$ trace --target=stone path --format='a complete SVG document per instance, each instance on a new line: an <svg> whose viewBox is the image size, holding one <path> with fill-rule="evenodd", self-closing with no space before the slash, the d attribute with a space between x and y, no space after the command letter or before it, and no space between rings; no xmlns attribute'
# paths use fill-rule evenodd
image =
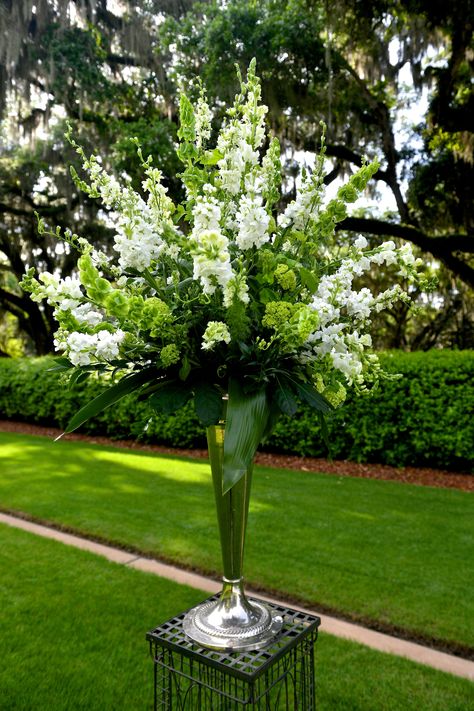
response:
<svg viewBox="0 0 474 711"><path fill-rule="evenodd" d="M327 633L363 644L379 651L394 654L448 673L469 679L474 681L474 662L385 634L308 609L292 605L292 607L321 617L321 630ZM33 523L11 515L0 513L0 522L38 535L100 555L113 562L121 564L171 580L210 593L217 593L220 589L220 584L212 579L151 559L137 556L117 548L97 543L75 535L68 534L46 526ZM258 593L257 597L282 604L279 600Z"/></svg>

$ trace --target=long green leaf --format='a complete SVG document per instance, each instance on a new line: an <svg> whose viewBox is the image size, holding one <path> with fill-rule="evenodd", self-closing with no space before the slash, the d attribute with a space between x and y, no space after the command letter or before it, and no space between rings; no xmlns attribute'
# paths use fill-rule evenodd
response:
<svg viewBox="0 0 474 711"><path fill-rule="evenodd" d="M223 407L223 401L221 392L212 384L205 381L195 383L194 390L194 404L196 413L201 423L206 427L217 424L222 417Z"/></svg>
<svg viewBox="0 0 474 711"><path fill-rule="evenodd" d="M65 357L55 358L55 364L48 369L44 372L52 372L64 370L68 370L74 367L72 363Z"/></svg>
<svg viewBox="0 0 474 711"><path fill-rule="evenodd" d="M265 443L271 435L280 417L281 413L279 406L278 406L275 401L273 397L270 401L270 405L269 414L266 425L261 438L261 443Z"/></svg>
<svg viewBox="0 0 474 711"><path fill-rule="evenodd" d="M300 398L316 410L324 414L332 411L334 408L326 399L322 394L317 391L314 387L306 383L299 381L292 381L294 384Z"/></svg>
<svg viewBox="0 0 474 711"><path fill-rule="evenodd" d="M149 368L125 377L118 383L110 387L84 406L72 417L67 426L64 433L67 434L75 430L92 417L98 414L111 405L115 403L125 396L151 380L157 375L155 368Z"/></svg>
<svg viewBox="0 0 474 711"><path fill-rule="evenodd" d="M223 486L223 493L229 491L243 476L251 464L255 453L265 431L270 412L270 407L265 389L251 394L245 394L239 382L232 377L229 382L229 388L224 441Z"/></svg>
<svg viewBox="0 0 474 711"><path fill-rule="evenodd" d="M293 390L289 384L288 380L277 378L277 385L274 397L275 402L283 413L289 416L293 416L296 412L298 408L297 400L295 399Z"/></svg>
<svg viewBox="0 0 474 711"><path fill-rule="evenodd" d="M150 396L149 402L154 411L161 414L170 415L185 405L190 398L192 394L188 385L178 380L174 380L165 382L157 389L155 393Z"/></svg>

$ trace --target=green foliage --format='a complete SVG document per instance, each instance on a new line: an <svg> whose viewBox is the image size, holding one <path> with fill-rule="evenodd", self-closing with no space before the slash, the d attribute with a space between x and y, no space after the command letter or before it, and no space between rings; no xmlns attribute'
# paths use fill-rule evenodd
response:
<svg viewBox="0 0 474 711"><path fill-rule="evenodd" d="M149 398L149 402L154 412L166 415L171 415L185 405L190 398L191 394L189 387L180 381L169 381L162 384Z"/></svg>
<svg viewBox="0 0 474 711"><path fill-rule="evenodd" d="M350 396L343 406L326 418L331 454L334 458L384 463L399 466L431 466L445 468L472 468L474 463L474 390L473 386L474 352L431 351L426 353L412 353L394 352L384 354L380 363L388 372L403 374L402 378L386 381L381 388L368 397ZM294 417L283 420L276 426L269 444L274 450L309 456L327 456L320 434L319 423L310 411L302 411Z"/></svg>
<svg viewBox="0 0 474 711"><path fill-rule="evenodd" d="M75 27L64 29L52 23L43 35L42 44L37 51L38 59L49 64L54 70L49 89L56 99L68 105L72 105L77 99L78 94L85 94L92 100L103 100L104 93L111 98L116 88L107 78L103 66L108 53L103 45L103 38L98 30L91 27L85 30Z"/></svg>
<svg viewBox="0 0 474 711"><path fill-rule="evenodd" d="M413 167L413 172L407 196L410 206L420 223L428 230L446 230L453 229L470 231L472 223L472 205L471 196L472 174L472 164L459 159L458 155L446 145L437 151L433 144L433 154L429 161L418 161Z"/></svg>
<svg viewBox="0 0 474 711"><path fill-rule="evenodd" d="M245 3L234 0L223 7L220 2L194 3L189 12L179 19L168 17L160 32L164 48L174 43L178 49L174 66L170 68L170 75L177 74L177 81L184 74L191 90L195 74L201 76L211 95L218 92L226 100L230 99L238 88L235 79L235 61L244 69L255 56L261 77L274 80L278 87L270 104L279 108L282 101L299 109L308 101L308 96L304 99L298 89L298 75L302 67L324 69L325 55L321 35L324 25L320 10L313 8L311 12L301 3L264 2L258 3ZM322 71L311 76L310 92L325 82L325 73ZM195 57L194 67L189 59ZM284 56L284 61L275 59Z"/></svg>
<svg viewBox="0 0 474 711"><path fill-rule="evenodd" d="M216 425L223 416L223 401L222 394L213 384L203 381L196 383L194 390L194 406L197 416L204 426Z"/></svg>
<svg viewBox="0 0 474 711"><path fill-rule="evenodd" d="M163 174L165 183L172 195L181 198L181 187L176 176L181 166L177 157L174 142L176 138L176 125L153 107L148 107L146 114L132 121L110 121L110 128L114 130L115 140L111 147L115 170L119 173L125 172L131 176L131 185L136 190L140 190L143 169L140 163L140 159L134 139L138 139L139 144L144 156L153 155L153 163Z"/></svg>
<svg viewBox="0 0 474 711"><path fill-rule="evenodd" d="M115 404L128 394L136 390L149 381L156 377L156 370L149 368L124 377L116 384L108 388L99 394L91 401L84 405L70 420L66 428L66 433L72 432L83 424L92 417L99 414L112 405ZM79 382L79 378L75 380L76 384Z"/></svg>
<svg viewBox="0 0 474 711"><path fill-rule="evenodd" d="M332 457L399 465L431 466L454 469L472 469L474 464L474 352L431 351L427 353L388 352L381 357L383 368L392 373L403 373L403 378L388 381L370 397L351 397L342 408L325 416ZM92 399L101 389L96 376L67 388L61 372L49 370L60 359L38 358L34 359L5 359L0 362L0 416L17 420L64 427L80 407ZM206 447L205 431L190 403L171 416L154 413L149 402L127 395L84 425L82 431L119 438L136 437L146 442L154 442L179 447ZM290 416L282 416L265 445L267 450L307 456L327 456L318 415L309 407L302 407Z"/></svg>
<svg viewBox="0 0 474 711"><path fill-rule="evenodd" d="M18 328L18 324L13 315L0 309L0 357L20 357L25 354L25 340L23 335Z"/></svg>

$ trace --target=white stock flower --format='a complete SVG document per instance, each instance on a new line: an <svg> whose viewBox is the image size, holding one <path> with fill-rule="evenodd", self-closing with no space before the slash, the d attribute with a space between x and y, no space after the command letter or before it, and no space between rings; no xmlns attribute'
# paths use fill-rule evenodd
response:
<svg viewBox="0 0 474 711"><path fill-rule="evenodd" d="M198 237L194 239L191 251L194 268L193 277L201 281L204 294L213 294L218 286L224 288L232 277L233 273L230 261L230 256L228 250L228 240L220 231L204 231L199 233Z"/></svg>
<svg viewBox="0 0 474 711"><path fill-rule="evenodd" d="M357 250L361 250L365 249L368 245L367 239L364 236L360 235L359 236L356 240L355 239L354 246Z"/></svg>
<svg viewBox="0 0 474 711"><path fill-rule="evenodd" d="M86 334L78 332L73 332L68 335L64 345L58 338L57 340L61 350L66 350L68 356L72 364L76 366L87 365L91 363L93 358L109 361L115 359L119 353L119 346L126 334L119 329L114 334L104 330L94 334Z"/></svg>
<svg viewBox="0 0 474 711"><path fill-rule="evenodd" d="M111 333L105 330L100 331L96 334L97 338L95 352L95 356L100 360L102 359L108 361L112 360L118 357L119 353L119 347L124 338L125 334L122 330L118 329L115 333Z"/></svg>
<svg viewBox="0 0 474 711"><path fill-rule="evenodd" d="M217 343L221 342L230 343L231 339L230 333L226 324L218 321L209 321L203 336L202 345L202 350L212 350Z"/></svg>
<svg viewBox="0 0 474 711"><path fill-rule="evenodd" d="M331 352L331 357L334 367L345 375L349 383L357 379L360 375L362 371L362 364L356 353L355 354L348 351L344 353Z"/></svg>
<svg viewBox="0 0 474 711"><path fill-rule="evenodd" d="M65 346L69 359L74 366L89 365L94 354L97 340L96 334L85 334L77 332L73 332L67 336Z"/></svg>
<svg viewBox="0 0 474 711"><path fill-rule="evenodd" d="M201 94L198 100L195 112L195 122L196 146L200 151L209 139L211 135L211 129L212 113L207 102Z"/></svg>
<svg viewBox="0 0 474 711"><path fill-rule="evenodd" d="M152 262L158 259L166 245L162 238L154 229L152 215L149 207L140 197L131 197L129 210L125 215L117 213L112 216L117 220L117 232L114 238L114 250L120 254L119 261L120 267L124 270L131 268L141 272L150 267Z"/></svg>
<svg viewBox="0 0 474 711"><path fill-rule="evenodd" d="M244 195L240 200L239 208L236 214L236 221L238 225L238 233L236 237L236 242L240 249L244 251L254 246L259 247L270 240L270 236L268 230L270 217L261 203L261 198Z"/></svg>
<svg viewBox="0 0 474 711"><path fill-rule="evenodd" d="M374 309L377 313L382 311L388 308L396 301L400 299L404 298L405 293L400 285L396 284L375 297L374 302Z"/></svg>
<svg viewBox="0 0 474 711"><path fill-rule="evenodd" d="M253 132L250 123L244 122L238 123L234 121L224 129L218 137L217 148L223 157L218 162L219 174L222 188L232 195L236 195L240 192L242 180L249 168L257 166L259 159L259 155L256 149L260 144L260 133L255 133L256 140L252 145Z"/></svg>
<svg viewBox="0 0 474 711"><path fill-rule="evenodd" d="M77 306L73 310L73 315L80 324L84 324L90 327L94 327L103 321L103 315L99 312L93 309L92 305L86 302Z"/></svg>
<svg viewBox="0 0 474 711"><path fill-rule="evenodd" d="M100 195L103 203L109 209L118 205L121 201L122 191L121 187L115 176L108 174L102 167L95 156L91 156L90 160L86 160L83 165L83 168L88 171L91 178L91 187L93 191L97 191Z"/></svg>
<svg viewBox="0 0 474 711"><path fill-rule="evenodd" d="M398 252L400 261L406 265L415 265L416 260L413 254L412 247L410 244L405 244L399 248Z"/></svg>
<svg viewBox="0 0 474 711"><path fill-rule="evenodd" d="M162 175L160 170L149 166L145 172L147 177L142 183L143 189L148 192L147 206L149 211L149 218L154 231L161 233L167 228L175 233L174 223L173 225L172 215L174 208L173 202L167 194L169 190L161 184Z"/></svg>
<svg viewBox="0 0 474 711"><path fill-rule="evenodd" d="M249 291L247 282L243 274L234 274L230 280L227 283L224 289L224 296L223 303L226 308L228 308L237 300L245 304L249 304Z"/></svg>
<svg viewBox="0 0 474 711"><path fill-rule="evenodd" d="M355 275L360 276L365 272L369 270L371 266L370 258L366 256L361 256L357 261L353 263L353 270Z"/></svg>
<svg viewBox="0 0 474 711"><path fill-rule="evenodd" d="M410 244L405 244L398 250L399 262L400 268L398 274L403 277L408 277L409 280L414 280L414 275L413 268L419 266L423 263L421 259L416 259L414 255Z"/></svg>
<svg viewBox="0 0 474 711"><path fill-rule="evenodd" d="M359 291L351 291L348 296L346 304L346 308L348 313L360 319L367 319L370 317L371 309L374 303L374 298L372 292L367 288L363 288Z"/></svg>
<svg viewBox="0 0 474 711"><path fill-rule="evenodd" d="M384 263L388 266L392 264L396 264L398 261L397 256L396 247L393 241L389 241L382 244L380 250L375 254L371 256L371 261L376 264L381 265Z"/></svg>
<svg viewBox="0 0 474 711"><path fill-rule="evenodd" d="M68 276L62 279L57 275L52 274L48 272L44 272L39 275L39 280L45 285L41 290L41 298L47 298L50 303L55 303L59 304L65 299L70 299L74 301L82 299L84 295L81 290L81 281L76 277L72 277Z"/></svg>
<svg viewBox="0 0 474 711"><path fill-rule="evenodd" d="M300 187L297 192L296 199L290 202L283 213L278 216L278 223L281 227L285 228L292 225L297 231L304 231L309 220L315 217L316 209L319 204L319 187L312 180L310 175L306 175L303 179Z"/></svg>
<svg viewBox="0 0 474 711"><path fill-rule="evenodd" d="M221 209L217 199L213 196L211 191L208 191L205 196L199 196L193 208L193 216L194 224L192 233L195 238L199 239L199 234L204 231L220 231Z"/></svg>

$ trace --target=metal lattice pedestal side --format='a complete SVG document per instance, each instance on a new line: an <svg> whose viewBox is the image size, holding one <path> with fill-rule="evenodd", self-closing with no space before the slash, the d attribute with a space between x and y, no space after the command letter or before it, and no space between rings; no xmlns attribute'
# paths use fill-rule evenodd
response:
<svg viewBox="0 0 474 711"><path fill-rule="evenodd" d="M315 711L314 649L321 618L273 604L268 603L283 619L283 629L267 648L256 651L237 652L215 651L198 646L184 634L183 627L185 612L166 622L147 634L154 663L154 705L155 711L265 711Z"/></svg>

